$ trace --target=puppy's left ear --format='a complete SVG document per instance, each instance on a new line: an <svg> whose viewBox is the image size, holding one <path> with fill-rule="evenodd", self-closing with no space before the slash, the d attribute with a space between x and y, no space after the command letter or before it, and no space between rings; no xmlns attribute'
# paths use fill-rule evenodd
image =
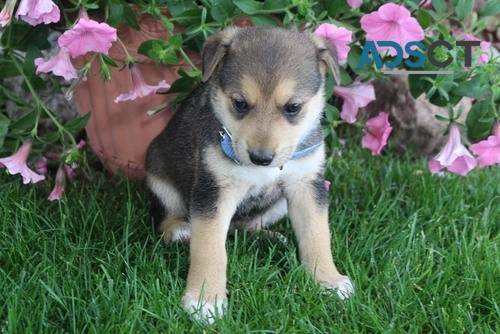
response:
<svg viewBox="0 0 500 334"><path fill-rule="evenodd" d="M312 37L315 43L317 48L318 60L324 62L331 71L335 79L336 85L340 85L341 79L339 70L337 54L336 49L333 43L326 39L318 35L312 34Z"/></svg>
<svg viewBox="0 0 500 334"><path fill-rule="evenodd" d="M206 82L210 77L213 73L215 69L220 62L228 51L231 43L232 38L237 34L238 28L232 27L218 33L208 38L203 46L202 55L202 72L203 72L201 80L202 82Z"/></svg>

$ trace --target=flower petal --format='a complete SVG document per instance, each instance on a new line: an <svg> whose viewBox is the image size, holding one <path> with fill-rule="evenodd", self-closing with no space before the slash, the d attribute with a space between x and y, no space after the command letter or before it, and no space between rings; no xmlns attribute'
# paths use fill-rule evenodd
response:
<svg viewBox="0 0 500 334"><path fill-rule="evenodd" d="M460 132L458 128L454 123L450 127L450 132L448 141L440 152L431 161L435 161L448 170L453 173L464 176L471 170L476 167L477 163L476 161L469 151L461 144ZM429 162L429 167L432 173L434 173L431 166ZM435 163L432 166L435 167Z"/></svg>
<svg viewBox="0 0 500 334"><path fill-rule="evenodd" d="M52 72L55 75L64 77L65 80L69 80L78 78L78 73L77 71L71 62L70 57L65 48L61 48L57 55L54 57L49 59L39 58L35 58L34 62L36 66L36 74Z"/></svg>
<svg viewBox="0 0 500 334"><path fill-rule="evenodd" d="M80 18L77 23L72 29L65 32L60 36L58 42L61 47L65 47L72 57L76 57L91 52L100 52L107 55L113 43L117 38L117 30L104 23L99 23L96 21L90 19Z"/></svg>

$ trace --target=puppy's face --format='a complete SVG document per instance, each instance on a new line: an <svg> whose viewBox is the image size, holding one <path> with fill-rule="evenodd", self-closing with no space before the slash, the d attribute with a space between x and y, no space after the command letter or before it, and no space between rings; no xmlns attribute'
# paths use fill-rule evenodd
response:
<svg viewBox="0 0 500 334"><path fill-rule="evenodd" d="M233 145L237 158L245 165L255 165L279 167L288 161L299 143L311 130L315 122L319 118L324 106L324 76L327 62L321 57L332 57L331 63L335 63L333 51L325 47L322 40L310 34L298 33L280 29L233 29L224 31L207 42L204 51L204 79L211 75L216 87L212 99L213 107L221 122L232 135Z"/></svg>

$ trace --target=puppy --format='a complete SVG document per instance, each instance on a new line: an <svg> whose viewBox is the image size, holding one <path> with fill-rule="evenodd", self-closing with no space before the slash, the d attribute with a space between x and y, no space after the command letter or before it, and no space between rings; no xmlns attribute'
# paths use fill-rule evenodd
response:
<svg viewBox="0 0 500 334"><path fill-rule="evenodd" d="M297 240L301 262L318 283L328 289L335 289L342 300L353 292L353 286L348 277L340 275L334 264L330 244L328 221L328 200L323 178L325 155L320 119L325 102L324 93L325 75L328 68L332 71L337 81L339 77L335 50L331 43L316 35L275 28L229 28L209 38L204 45L202 57L202 81L181 106L166 128L151 144L147 153L147 185L152 196L151 213L158 232L162 234L166 243L179 240L190 240L190 263L186 290L182 301L185 309L199 319L213 322L215 317L222 315L226 301L226 273L227 257L225 248L226 236L230 228L247 228L253 230L263 228L288 214Z"/></svg>

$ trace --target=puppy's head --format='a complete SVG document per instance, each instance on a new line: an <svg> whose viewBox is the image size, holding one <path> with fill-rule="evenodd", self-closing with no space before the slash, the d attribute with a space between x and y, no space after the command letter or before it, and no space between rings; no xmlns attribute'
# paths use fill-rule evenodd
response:
<svg viewBox="0 0 500 334"><path fill-rule="evenodd" d="M291 157L297 146L309 133L322 112L324 105L324 78L327 68L331 69L337 82L339 77L335 50L332 44L320 37L309 33L301 33L275 28L231 28L208 38L203 50L203 74L202 81L209 81L215 86L212 98L213 107L220 121L232 135L236 156L245 165L281 166Z"/></svg>

